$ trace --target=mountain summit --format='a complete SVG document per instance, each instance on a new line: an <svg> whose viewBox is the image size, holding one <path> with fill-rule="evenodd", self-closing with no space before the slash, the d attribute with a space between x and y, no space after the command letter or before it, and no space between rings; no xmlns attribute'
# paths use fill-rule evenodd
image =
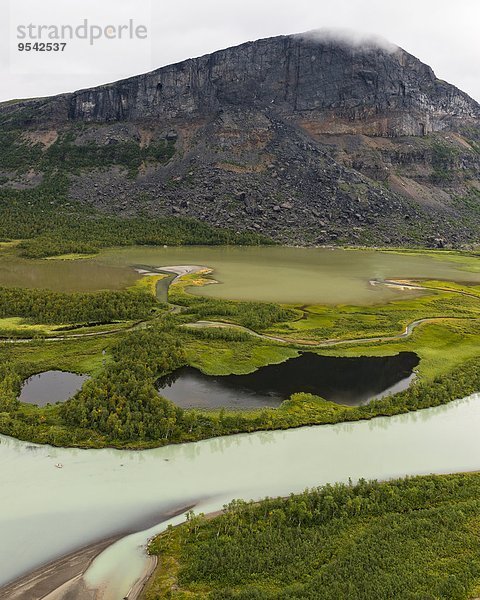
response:
<svg viewBox="0 0 480 600"><path fill-rule="evenodd" d="M333 243L458 245L478 242L480 215L480 105L459 89L437 78L431 68L398 47L370 40L357 41L319 31L250 42L114 83L48 98L0 104L1 135L9 137L0 156L0 181L8 188L42 185L46 172L68 173L68 198L108 211L128 215L139 213L192 216L217 225L260 231L280 241L306 244ZM32 160L14 165L10 155L26 145L33 146Z"/></svg>

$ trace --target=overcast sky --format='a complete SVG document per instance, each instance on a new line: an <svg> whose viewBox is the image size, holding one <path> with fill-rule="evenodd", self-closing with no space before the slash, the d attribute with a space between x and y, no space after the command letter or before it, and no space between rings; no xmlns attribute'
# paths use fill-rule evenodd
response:
<svg viewBox="0 0 480 600"><path fill-rule="evenodd" d="M341 28L379 35L400 46L431 66L439 77L453 83L480 101L480 78L477 71L480 61L480 46L478 32L480 20L480 0L172 0L0 0L2 12L0 23L0 100L47 95L75 90L119 79L250 40L282 34L295 33L320 28ZM78 25L86 17L90 24L115 26L133 19L135 24L148 27L148 39L100 40L92 45L86 40L71 40L63 53L19 52L16 44L30 40L17 38L17 25L64 24Z"/></svg>

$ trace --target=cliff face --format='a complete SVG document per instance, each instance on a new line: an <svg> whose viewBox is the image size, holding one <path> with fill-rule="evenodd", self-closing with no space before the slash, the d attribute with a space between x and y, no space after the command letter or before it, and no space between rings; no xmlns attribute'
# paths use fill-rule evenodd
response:
<svg viewBox="0 0 480 600"><path fill-rule="evenodd" d="M255 228L284 241L319 243L338 240L386 243L414 242L413 222L420 219L425 226L418 242L433 243L477 241L478 221L480 106L464 92L436 78L431 68L400 48L375 45L355 46L342 41L302 35L279 37L251 42L115 83L50 98L0 105L0 121L4 129L19 131L22 143L41 143L46 154L59 142L66 153L74 151L62 141L68 131L75 151L93 146L104 149L113 145L137 144L143 158L134 178L125 176L123 161L109 159L100 172L92 166L71 174L71 198L116 212L135 213L138 208L153 213L184 214L240 228ZM155 160L155 152L144 150L166 140L177 150L169 162ZM385 212L390 213L395 231L386 234Z"/></svg>
<svg viewBox="0 0 480 600"><path fill-rule="evenodd" d="M314 34L293 36L283 36L251 42L198 58L192 59L118 82L57 97L46 102L42 100L27 103L38 107L43 118L67 118L72 121L93 122L181 119L212 115L231 108L272 109L284 117L293 115L315 121L321 133L362 133L385 136L422 135L447 128L458 119L480 119L480 106L460 90L436 78L431 68L398 47L356 46L341 41L316 39Z"/></svg>
<svg viewBox="0 0 480 600"><path fill-rule="evenodd" d="M379 47L359 48L343 43L328 41L316 41L314 37L290 36L257 41L171 66L111 85L75 93L67 99L69 119L85 121L111 121L145 119L168 119L210 115L230 107L253 108L272 108L282 116L298 115L315 121L323 133L349 132L396 136L407 135L422 135L447 128L455 118L474 119L480 116L479 105L456 88L437 79L431 69L400 48L384 49Z"/></svg>

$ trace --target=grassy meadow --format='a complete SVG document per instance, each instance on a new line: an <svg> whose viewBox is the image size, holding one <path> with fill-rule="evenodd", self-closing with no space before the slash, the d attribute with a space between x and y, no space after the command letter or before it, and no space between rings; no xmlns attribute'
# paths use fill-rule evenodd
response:
<svg viewBox="0 0 480 600"><path fill-rule="evenodd" d="M164 276L158 275L141 278L134 287L121 291L71 294L0 288L0 305L4 314L0 322L0 355L3 367L0 376L0 432L21 438L67 446L144 448L236 433L350 421L397 414L442 404L480 390L480 287L442 281L413 282L426 288L422 295L373 306L306 306L213 299L188 293L191 287L210 284L208 271L182 277L169 287L168 305L156 300L156 285ZM416 381L409 389L359 407L344 406L301 392L284 401L280 407L245 411L180 409L157 394L155 380L186 364L212 375L243 374L269 364L280 363L304 351L334 356L384 356L406 351L416 352L420 358ZM44 407L22 404L16 400L23 380L31 374L54 369L90 374L91 378L74 398L62 404ZM421 321L406 338L401 335L413 321ZM29 343L11 343L15 337L32 337ZM97 322L87 322L93 313ZM28 301L35 294L37 302Z"/></svg>

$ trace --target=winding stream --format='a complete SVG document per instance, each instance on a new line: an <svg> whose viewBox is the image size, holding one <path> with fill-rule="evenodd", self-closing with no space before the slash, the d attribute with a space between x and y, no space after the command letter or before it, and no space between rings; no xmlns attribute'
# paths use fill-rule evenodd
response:
<svg viewBox="0 0 480 600"><path fill-rule="evenodd" d="M480 470L480 394L439 407L389 418L378 418L371 421L240 435L140 452L133 451L57 449L0 437L0 465L2 476L0 492L0 585L52 559L115 533L132 531L151 526L164 511L196 504L197 510L208 511L217 509L233 498L257 499L269 495L284 495L323 483L360 478L387 478L405 475ZM151 535L183 517L177 517L158 526L124 538L101 554L86 573L85 580L93 588L104 587L104 600L116 600L126 594L144 568L145 560L142 547ZM64 468L54 468L60 462Z"/></svg>

